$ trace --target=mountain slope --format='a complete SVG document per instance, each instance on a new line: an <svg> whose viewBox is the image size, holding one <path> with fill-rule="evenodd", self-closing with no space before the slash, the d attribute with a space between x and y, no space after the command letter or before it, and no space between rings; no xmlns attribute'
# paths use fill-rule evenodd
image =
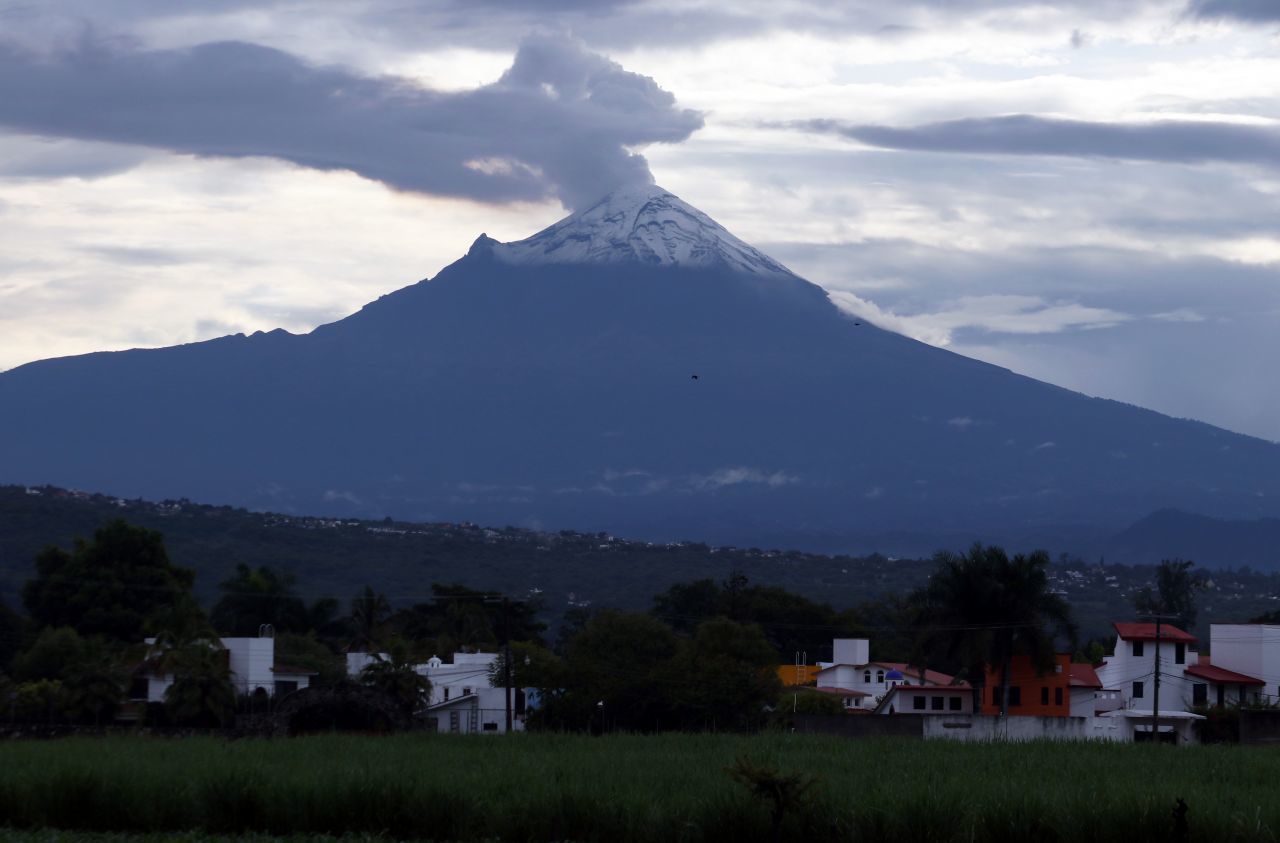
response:
<svg viewBox="0 0 1280 843"><path fill-rule="evenodd" d="M1280 495L1280 447L1204 425L1070 392L877 329L838 310L820 288L796 277L658 187L618 195L521 243L499 244L485 236L438 276L383 297L345 319L299 337L278 331L176 347L43 361L0 374L0 482L51 483L145 497L190 497L276 510L611 530L626 535L824 549L854 547L868 532L957 532L991 540L1071 529L1118 528L1157 509L1175 507L1222 517L1275 516Z"/></svg>

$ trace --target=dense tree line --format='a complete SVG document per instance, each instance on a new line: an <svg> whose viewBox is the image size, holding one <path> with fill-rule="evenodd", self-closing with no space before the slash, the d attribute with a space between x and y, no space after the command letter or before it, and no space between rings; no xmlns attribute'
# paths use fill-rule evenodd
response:
<svg viewBox="0 0 1280 843"><path fill-rule="evenodd" d="M433 656L468 650L496 652L510 642L513 685L538 689L539 704L528 722L535 727L582 730L753 729L765 723L780 697L776 667L800 658L811 664L830 658L833 637L870 637L875 658L940 669L981 685L986 664L997 665L1006 681L1012 659L1024 654L1047 667L1056 648L1076 645L1069 607L1048 585L1045 553L1009 556L1000 548L976 545L964 554L939 553L928 585L902 596L839 609L732 572L723 581L703 579L673 585L655 596L649 613L572 608L549 630L545 605L459 584L432 584L429 598L397 608L371 585L345 602L333 597L302 600L291 573L240 564L218 586L218 596L206 613L193 595L194 573L171 562L160 533L116 520L66 550L48 547L36 559L36 574L22 590L23 615L0 602L0 718L37 723L107 723L118 714L131 680L145 670L173 676L163 704L147 712L153 722L206 726L226 725L247 702L237 698L217 638L274 634L277 660L315 671L317 684L346 682L345 652L366 651L377 655L357 680L387 695L409 715L421 709L430 687L412 667ZM1135 609L1177 613L1191 623L1201 578L1188 562L1162 564L1154 589L1137 594ZM810 695L803 703L810 710L832 710L832 700ZM501 659L492 678L498 685L508 667Z"/></svg>

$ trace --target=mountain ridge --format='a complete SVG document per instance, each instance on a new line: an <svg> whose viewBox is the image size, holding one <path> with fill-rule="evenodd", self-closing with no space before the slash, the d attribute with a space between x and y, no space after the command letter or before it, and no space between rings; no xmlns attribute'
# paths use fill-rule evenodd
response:
<svg viewBox="0 0 1280 843"><path fill-rule="evenodd" d="M434 277L386 294L345 318L300 335L276 331L169 348L36 362L0 375L0 481L95 488L128 497L199 498L262 509L596 530L659 540L694 537L713 543L856 551L861 536L900 532L974 536L989 541L1076 529L1092 535L1117 530L1152 511L1175 506L1225 518L1280 515L1280 445L1117 402L1085 396L894 334L839 310L822 288L788 272L740 270L715 249L694 252L678 225L669 263L654 262L626 242L613 260L582 261L586 248L559 262L509 263L495 253L503 245L486 237ZM576 214L519 243L574 228Z"/></svg>

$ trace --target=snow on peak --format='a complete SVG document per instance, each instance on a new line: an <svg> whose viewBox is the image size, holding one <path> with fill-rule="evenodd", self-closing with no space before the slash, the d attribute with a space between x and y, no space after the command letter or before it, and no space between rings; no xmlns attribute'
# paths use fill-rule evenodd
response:
<svg viewBox="0 0 1280 843"><path fill-rule="evenodd" d="M754 274L794 276L787 268L736 237L705 214L657 185L632 185L618 189L590 207L572 215L527 239L503 244L488 240L483 246L502 262L517 265L624 263L638 262L652 265L694 267L723 267Z"/></svg>

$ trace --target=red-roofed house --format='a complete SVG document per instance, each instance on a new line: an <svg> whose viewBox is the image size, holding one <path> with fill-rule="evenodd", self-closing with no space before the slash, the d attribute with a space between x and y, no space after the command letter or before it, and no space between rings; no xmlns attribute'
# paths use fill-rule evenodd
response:
<svg viewBox="0 0 1280 843"><path fill-rule="evenodd" d="M1216 624L1210 624L1210 649L1213 665L1258 680L1261 684L1249 687L1248 694L1272 703L1280 701L1280 625L1270 624ZM1214 689L1210 688L1210 697L1212 702Z"/></svg>
<svg viewBox="0 0 1280 843"><path fill-rule="evenodd" d="M1160 711L1186 710L1198 706L1235 704L1256 699L1267 683L1254 672L1261 664L1260 655L1267 650L1264 635L1250 636L1239 631L1251 625L1211 625L1212 656L1202 656L1195 650L1196 638L1177 627L1161 624L1159 649L1161 679L1160 692ZM1114 653L1097 672L1105 688L1118 691L1124 702L1123 709L1153 710L1156 643L1155 625L1148 623L1115 623L1118 637ZM1272 645L1278 665L1280 661L1280 637L1278 633Z"/></svg>
<svg viewBox="0 0 1280 843"><path fill-rule="evenodd" d="M1184 675L1186 668L1197 663L1196 637L1170 624L1160 624L1158 643L1155 623L1130 623L1116 622L1114 626L1118 635L1113 654L1095 671L1104 691L1117 691L1123 710L1152 710L1155 703L1154 686L1157 653L1160 661L1161 684L1160 705L1162 710L1174 711L1188 708L1191 704L1191 687Z"/></svg>
<svg viewBox="0 0 1280 843"><path fill-rule="evenodd" d="M1214 665L1210 661L1210 656L1200 656L1198 663L1187 668L1184 674L1190 686L1191 702L1193 706L1213 705L1221 707L1231 703L1247 702L1255 698L1258 690L1265 685L1264 680Z"/></svg>
<svg viewBox="0 0 1280 843"><path fill-rule="evenodd" d="M816 680L817 690L828 688L846 689L858 692L861 696L847 698L853 710L871 710L894 686L928 684L944 686L954 684L954 677L942 672L912 667L904 663L869 660L869 639L834 639L833 644L833 661L822 665Z"/></svg>

